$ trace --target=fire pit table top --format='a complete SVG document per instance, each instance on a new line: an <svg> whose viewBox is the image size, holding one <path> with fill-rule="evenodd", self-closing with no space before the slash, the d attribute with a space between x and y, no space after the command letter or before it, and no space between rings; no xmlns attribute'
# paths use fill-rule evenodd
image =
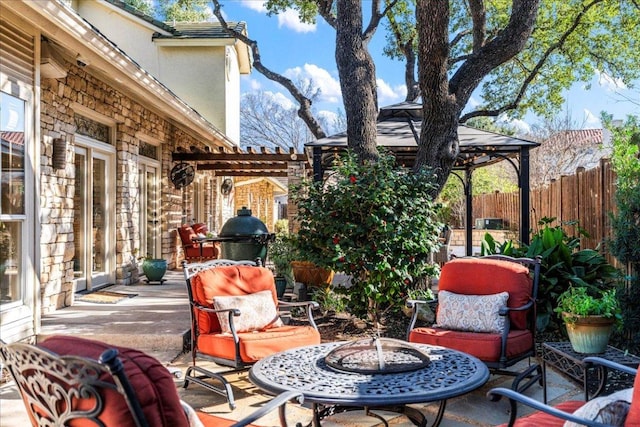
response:
<svg viewBox="0 0 640 427"><path fill-rule="evenodd" d="M442 347L420 344L413 344L429 356L430 363L417 370L396 373L364 374L337 370L327 365L324 359L328 352L346 342L337 342L297 348L272 355L261 360L252 366L249 372L250 381L268 393L275 394L290 390L303 392L305 402L328 405L380 406L385 405L401 405L441 401L470 392L484 385L489 377L489 372L485 364L478 359L462 352Z"/></svg>

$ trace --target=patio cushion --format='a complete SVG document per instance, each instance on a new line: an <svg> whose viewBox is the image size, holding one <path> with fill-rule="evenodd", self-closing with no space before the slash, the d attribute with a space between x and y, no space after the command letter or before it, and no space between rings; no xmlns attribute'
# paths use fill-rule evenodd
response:
<svg viewBox="0 0 640 427"><path fill-rule="evenodd" d="M442 269L437 289L462 294L485 295L496 294L503 291L509 291L508 307L519 307L529 302L532 289L532 280L527 266L505 261L479 258L459 258L446 263ZM526 313L513 313L509 313L512 329L526 329ZM509 284L509 289L505 289L505 284Z"/></svg>
<svg viewBox="0 0 640 427"><path fill-rule="evenodd" d="M496 362L500 359L501 341L501 335L498 333L488 333L480 334L475 332L455 331L434 327L419 327L413 329L410 333L409 341L412 342L442 346L456 349L472 355L485 362ZM510 358L529 351L531 347L532 338L530 330L513 330L508 333L507 357Z"/></svg>
<svg viewBox="0 0 640 427"><path fill-rule="evenodd" d="M178 228L179 235L181 239L182 245L185 247L193 246L194 244L192 239L196 238L197 234L192 227L187 225L183 225L183 226Z"/></svg>
<svg viewBox="0 0 640 427"><path fill-rule="evenodd" d="M244 266L225 266L212 269L203 270L195 275L190 279L194 301L205 307L214 308L213 303L214 297L232 295L237 296L250 294L266 290L271 291L274 304L278 304L273 273L264 267ZM197 321L200 334L218 333L222 330L216 313L197 312Z"/></svg>
<svg viewBox="0 0 640 427"><path fill-rule="evenodd" d="M273 300L271 290L265 290L253 294L238 296L216 296L214 300L214 306L217 310L226 309L236 309L240 310L240 316L233 316L233 323L237 332L247 332L260 330L282 326L282 322L279 317L276 306ZM228 312L217 313L218 320L223 333L231 333L229 318Z"/></svg>
<svg viewBox="0 0 640 427"><path fill-rule="evenodd" d="M239 342L240 356L243 362L252 363L275 353L297 347L320 344L320 333L311 326L290 326L286 325L281 327L268 329L259 333L239 333ZM235 343L232 335L219 333L198 336L198 350L211 356L227 359L235 357Z"/></svg>
<svg viewBox="0 0 640 427"><path fill-rule="evenodd" d="M576 416L589 420L597 421L606 424L614 426L623 426L626 417L633 393L633 389L625 389L608 395L595 398L587 402L573 413ZM568 421L564 423L564 427L579 427L581 424Z"/></svg>
<svg viewBox="0 0 640 427"><path fill-rule="evenodd" d="M37 345L60 355L74 355L98 360L101 354L106 350L112 348L117 349L124 366L125 373L135 391L149 425L156 427L188 427L188 422L180 402L172 376L164 366L154 358L138 350L115 346L100 342L77 337L65 336L52 336ZM125 401L117 392L105 390L105 404L106 408L101 417L107 426L134 427L135 425ZM73 421L70 426L81 426L86 424Z"/></svg>
<svg viewBox="0 0 640 427"><path fill-rule="evenodd" d="M636 375L634 382L634 390L630 408L625 421L625 427L640 427L640 375Z"/></svg>
<svg viewBox="0 0 640 427"><path fill-rule="evenodd" d="M438 309L436 319L436 327L462 331L496 333L501 333L505 326L505 316L500 316L499 313L500 308L505 307L509 294L505 292L489 295L463 295L443 290L438 292Z"/></svg>
<svg viewBox="0 0 640 427"><path fill-rule="evenodd" d="M543 412L536 412L516 420L513 427L562 427L564 424L564 420ZM572 413L574 412L584 404L584 401L577 401L574 400L563 402L554 407L565 412ZM497 427L507 427L507 423L501 425Z"/></svg>

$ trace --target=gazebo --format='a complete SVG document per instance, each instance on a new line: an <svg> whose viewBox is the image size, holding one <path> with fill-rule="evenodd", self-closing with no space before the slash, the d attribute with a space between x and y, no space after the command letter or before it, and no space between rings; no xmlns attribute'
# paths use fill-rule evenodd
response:
<svg viewBox="0 0 640 427"><path fill-rule="evenodd" d="M519 237L521 242L529 244L530 212L529 196L530 192L529 171L529 150L540 145L536 142L474 128L461 124L458 128L460 152L454 166L454 170L464 171L463 185L466 198L465 220L466 236L466 255L472 255L472 174L475 169L505 160L513 166L517 174L520 191L520 216ZM407 167L412 167L416 156L422 120L422 105L418 103L405 102L380 108L377 124L377 143L391 151L396 157L398 164ZM322 180L325 172L331 165L336 156L347 149L347 134L342 132L304 145L312 151L314 180Z"/></svg>

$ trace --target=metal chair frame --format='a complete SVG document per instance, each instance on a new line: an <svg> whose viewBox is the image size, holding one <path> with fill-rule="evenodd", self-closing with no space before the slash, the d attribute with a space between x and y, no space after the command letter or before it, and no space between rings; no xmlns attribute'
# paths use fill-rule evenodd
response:
<svg viewBox="0 0 640 427"><path fill-rule="evenodd" d="M535 343L536 331L535 306L539 285L541 258L516 258L504 255L496 254L480 257L484 259L493 259L517 263L528 267L532 273L532 281L531 300L520 307L503 307L498 314L505 317L505 326L501 335L501 351L499 360L495 362L489 362L483 361L494 374L514 376L512 389L518 391L524 391L537 382L542 386L544 379L541 365L537 363L530 364L523 372L516 372L506 369L521 361L536 356L536 348ZM507 358L508 335L510 330L509 312L528 312L527 321L527 329L532 333L532 341L530 350L515 357ZM415 326L418 316L418 309L420 304L429 304L433 306L437 306L437 299L432 301L416 300L408 300L406 304L412 311L412 316L407 331L407 341L411 331ZM527 381L521 384L523 380Z"/></svg>
<svg viewBox="0 0 640 427"><path fill-rule="evenodd" d="M190 304L191 332L191 342L190 346L192 358L192 364L187 370L185 376L184 389L192 382L198 384L210 390L227 398L231 409L235 409L235 400L231 386L224 376L229 373L242 371L250 368L252 364L244 362L240 355L240 339L234 325L234 317L241 314L239 309L228 309L218 310L200 305L194 299L191 287L191 278L200 272L209 269L227 266L263 266L260 258L255 261L245 260L238 261L225 259L217 259L199 263L182 262ZM229 324L235 345L235 359L228 359L212 356L197 350L197 342L199 335L196 312L219 313L227 312L229 317ZM278 301L278 307L305 307L310 325L317 330L317 326L313 317L313 310L319 307L318 303L313 301L295 302ZM221 366L231 367L231 369L215 373L209 370L196 365L196 359L198 355L212 361ZM209 379L213 379L222 383L222 388L207 381Z"/></svg>

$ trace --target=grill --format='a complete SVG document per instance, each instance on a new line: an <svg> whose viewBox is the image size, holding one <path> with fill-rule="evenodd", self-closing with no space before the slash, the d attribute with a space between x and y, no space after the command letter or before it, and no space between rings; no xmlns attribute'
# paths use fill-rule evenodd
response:
<svg viewBox="0 0 640 427"><path fill-rule="evenodd" d="M339 346L329 352L325 357L326 365L337 371L364 374L375 374L396 373L414 371L428 366L430 362L428 355L407 342L389 338L373 337L350 342Z"/></svg>

